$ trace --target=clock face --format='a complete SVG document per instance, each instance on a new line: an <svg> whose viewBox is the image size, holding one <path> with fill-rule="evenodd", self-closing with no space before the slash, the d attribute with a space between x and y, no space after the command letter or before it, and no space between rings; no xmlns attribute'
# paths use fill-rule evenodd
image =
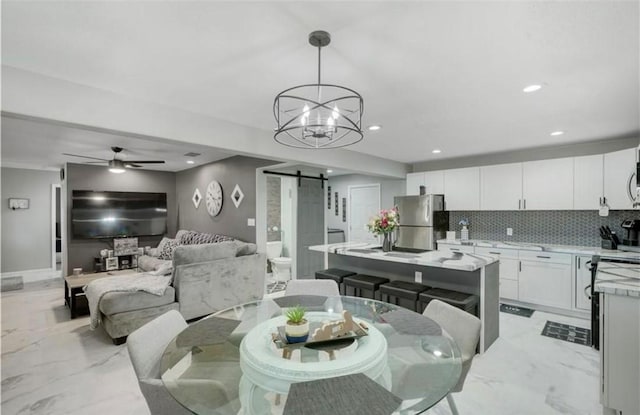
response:
<svg viewBox="0 0 640 415"><path fill-rule="evenodd" d="M218 182L214 180L209 183L207 187L206 194L206 205L209 215L213 216L217 216L220 212L222 208L223 200L222 186Z"/></svg>

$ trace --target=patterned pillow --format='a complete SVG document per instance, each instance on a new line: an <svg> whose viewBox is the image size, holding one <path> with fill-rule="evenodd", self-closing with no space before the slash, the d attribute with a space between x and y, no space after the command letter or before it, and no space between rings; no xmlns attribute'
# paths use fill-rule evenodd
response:
<svg viewBox="0 0 640 415"><path fill-rule="evenodd" d="M224 235L210 234L197 232L193 231L190 231L184 234L183 234L180 240L180 244L185 245L202 244L215 243L227 241L232 241L235 239Z"/></svg>
<svg viewBox="0 0 640 415"><path fill-rule="evenodd" d="M192 231L184 230L178 230L176 234L174 239L178 240L176 241L181 241L182 237L186 234Z"/></svg>
<svg viewBox="0 0 640 415"><path fill-rule="evenodd" d="M157 247L160 253L158 259L171 260L173 259L173 253L176 248L179 244L175 239L163 238L160 245Z"/></svg>

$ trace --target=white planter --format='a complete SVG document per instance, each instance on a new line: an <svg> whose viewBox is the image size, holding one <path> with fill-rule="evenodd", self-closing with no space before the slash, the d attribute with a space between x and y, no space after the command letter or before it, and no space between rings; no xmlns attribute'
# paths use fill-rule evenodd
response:
<svg viewBox="0 0 640 415"><path fill-rule="evenodd" d="M309 332L309 322L305 320L304 324L290 324L287 322L285 326L285 331L288 343L295 343L306 342L308 338Z"/></svg>
<svg viewBox="0 0 640 415"><path fill-rule="evenodd" d="M461 232L461 238L459 238L463 241L465 241L469 240L469 232L468 227L463 225Z"/></svg>

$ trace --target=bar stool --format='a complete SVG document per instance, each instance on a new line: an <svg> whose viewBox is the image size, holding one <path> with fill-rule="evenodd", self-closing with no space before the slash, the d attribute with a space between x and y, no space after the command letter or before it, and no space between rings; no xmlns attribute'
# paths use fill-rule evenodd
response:
<svg viewBox="0 0 640 415"><path fill-rule="evenodd" d="M366 298L376 299L376 293L381 285L389 281L390 280L386 278L360 274L356 274L356 275L345 277L343 281L344 281L345 294ZM351 288L353 294L349 293Z"/></svg>
<svg viewBox="0 0 640 415"><path fill-rule="evenodd" d="M315 279L329 279L334 281L338 284L341 296L345 294L345 288L343 282L344 278L350 276L356 275L355 272L348 271L336 268L330 268L320 271L316 271L315 275Z"/></svg>
<svg viewBox="0 0 640 415"><path fill-rule="evenodd" d="M436 299L463 310L475 316L478 316L477 305L478 307L478 296L471 294L439 288L432 288L419 294L419 299L422 313L431 300Z"/></svg>
<svg viewBox="0 0 640 415"><path fill-rule="evenodd" d="M431 288L431 287L417 283L406 281L393 280L380 286L381 301L401 306L417 312L419 307L418 298L419 294Z"/></svg>

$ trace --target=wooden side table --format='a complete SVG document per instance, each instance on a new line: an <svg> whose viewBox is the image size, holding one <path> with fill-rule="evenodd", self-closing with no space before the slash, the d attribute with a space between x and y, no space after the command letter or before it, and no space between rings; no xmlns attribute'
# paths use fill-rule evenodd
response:
<svg viewBox="0 0 640 415"><path fill-rule="evenodd" d="M83 287L93 281L104 277L125 275L135 273L135 270L122 270L118 271L112 271L89 274L71 275L65 277L65 305L69 307L70 311L70 318L73 319L77 316L77 301L78 297L84 296Z"/></svg>

